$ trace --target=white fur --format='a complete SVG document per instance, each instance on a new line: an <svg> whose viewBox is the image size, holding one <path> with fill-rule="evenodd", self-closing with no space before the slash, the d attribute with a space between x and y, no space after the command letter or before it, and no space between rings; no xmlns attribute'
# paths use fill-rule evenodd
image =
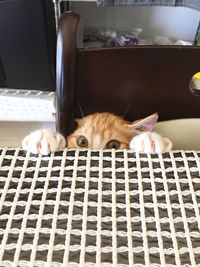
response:
<svg viewBox="0 0 200 267"><path fill-rule="evenodd" d="M144 132L136 136L131 140L130 145L130 149L132 149L137 152L144 153L162 153L170 151L172 148L172 142L167 138L162 137L162 136L157 133L153 132Z"/></svg>
<svg viewBox="0 0 200 267"><path fill-rule="evenodd" d="M66 142L64 137L63 136L52 129L42 129L33 132L24 138L22 142L22 148L31 152L35 154L38 154L47 155L51 152L54 152L65 147L66 146Z"/></svg>
<svg viewBox="0 0 200 267"><path fill-rule="evenodd" d="M31 153L38 154L47 155L52 152L54 152L63 148L66 146L66 141L63 136L52 129L42 129L33 132L24 138L22 142L22 148L31 152ZM162 153L170 151L172 149L172 145L171 141L167 138L163 137L157 133L153 132L143 132L132 139L130 143L130 148L137 152L146 153ZM93 145L98 146L99 142L99 135L93 141Z"/></svg>
<svg viewBox="0 0 200 267"><path fill-rule="evenodd" d="M101 142L101 138L99 134L95 134L92 140L92 147L95 149L99 147L100 147Z"/></svg>

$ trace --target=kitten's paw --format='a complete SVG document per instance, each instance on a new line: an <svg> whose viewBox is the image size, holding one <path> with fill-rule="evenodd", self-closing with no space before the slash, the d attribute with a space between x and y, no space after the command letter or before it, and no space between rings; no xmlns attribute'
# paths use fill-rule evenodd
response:
<svg viewBox="0 0 200 267"><path fill-rule="evenodd" d="M24 138L22 142L22 147L23 149L35 154L47 155L52 152L54 152L63 148L66 146L66 141L64 137L63 136L52 129L40 129L42 130L37 130L33 132Z"/></svg>
<svg viewBox="0 0 200 267"><path fill-rule="evenodd" d="M144 153L162 153L170 151L172 148L172 142L167 138L162 137L162 136L157 133L153 132L145 132L136 136L131 140L130 145L130 149L132 149L137 152Z"/></svg>

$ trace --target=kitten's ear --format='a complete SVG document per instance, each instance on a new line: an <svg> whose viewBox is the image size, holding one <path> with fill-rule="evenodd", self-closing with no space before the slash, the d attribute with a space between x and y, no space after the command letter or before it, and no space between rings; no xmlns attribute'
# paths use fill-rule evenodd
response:
<svg viewBox="0 0 200 267"><path fill-rule="evenodd" d="M81 119L75 119L76 122L78 127L81 127L83 124L83 120Z"/></svg>
<svg viewBox="0 0 200 267"><path fill-rule="evenodd" d="M128 127L130 127L135 131L139 133L147 131L152 131L158 119L158 114L156 113L153 114L145 118L138 120L135 121L128 125Z"/></svg>

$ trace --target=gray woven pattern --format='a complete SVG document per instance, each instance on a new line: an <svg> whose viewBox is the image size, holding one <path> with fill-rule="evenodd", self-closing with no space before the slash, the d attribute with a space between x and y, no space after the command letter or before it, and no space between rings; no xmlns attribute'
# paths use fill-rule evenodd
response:
<svg viewBox="0 0 200 267"><path fill-rule="evenodd" d="M97 5L110 6L172 6L176 7L177 6L181 7L186 7L198 10L200 10L200 1L198 0L97 0Z"/></svg>
<svg viewBox="0 0 200 267"><path fill-rule="evenodd" d="M147 266L169 266L200 266L200 153L193 151L176 151L160 155L144 155L125 150L121 151L65 150L58 152L47 157L35 156L18 149L6 149L0 149L0 266L34 267L103 266L123 267L134 266L138 267Z"/></svg>

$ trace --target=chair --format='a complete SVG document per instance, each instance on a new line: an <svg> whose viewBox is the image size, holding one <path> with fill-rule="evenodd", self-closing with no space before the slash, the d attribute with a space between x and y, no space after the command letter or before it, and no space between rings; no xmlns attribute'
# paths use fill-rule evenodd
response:
<svg viewBox="0 0 200 267"><path fill-rule="evenodd" d="M106 111L115 113L122 116L126 110L125 118L129 120L133 120L147 116L154 112L158 112L160 121L182 118L196 118L200 116L199 107L199 99L193 95L189 89L189 84L192 76L200 70L200 48L196 46L145 46L100 48L90 49L76 49L76 35L79 19L79 15L73 12L67 12L61 16L58 27L57 56L57 130L66 136L75 129L75 118L81 116L81 108L84 115L96 112Z"/></svg>

